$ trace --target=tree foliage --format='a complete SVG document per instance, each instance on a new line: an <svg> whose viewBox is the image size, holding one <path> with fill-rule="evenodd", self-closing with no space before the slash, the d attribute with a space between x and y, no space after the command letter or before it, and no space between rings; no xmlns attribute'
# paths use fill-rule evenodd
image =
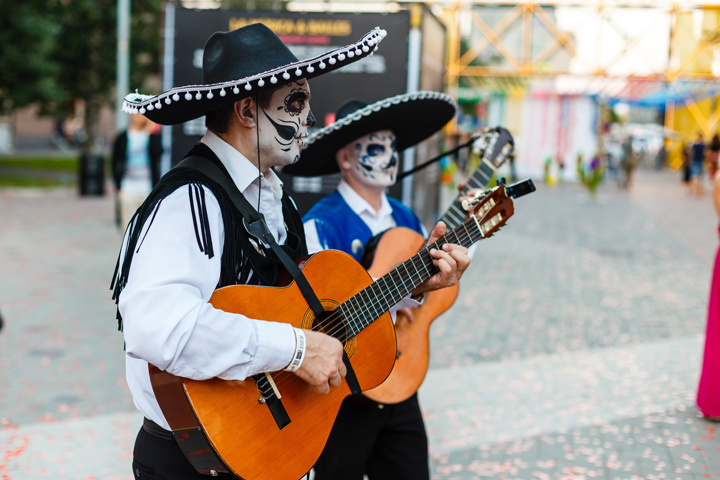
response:
<svg viewBox="0 0 720 480"><path fill-rule="evenodd" d="M3 46L0 55L0 114L31 104L39 104L43 113L50 114L59 119L75 113L76 100L82 100L87 142L83 149L87 152L92 148L101 108L113 104L116 75L117 28L117 0L25 0L0 2L0 41ZM162 18L162 0L131 0L130 67L133 85L141 85L148 74L159 73Z"/></svg>
<svg viewBox="0 0 720 480"><path fill-rule="evenodd" d="M19 2L11 1L0 2L0 77L0 114L6 114L16 109L38 102L50 101L64 95L56 79L60 67L51 59L61 27L51 17L37 13L48 9L48 0L24 0Z"/></svg>
<svg viewBox="0 0 720 480"><path fill-rule="evenodd" d="M54 16L62 26L54 57L61 67L58 82L67 93L70 99L82 99L85 108L84 115L87 140L84 150L88 151L93 147L101 106L113 104L113 94L116 77L117 25L117 0L55 0ZM138 84L150 73L156 73L159 68L159 56L162 2L158 0L134 0L131 5L131 19L130 66L134 81ZM61 113L69 113L66 106L57 103L47 106Z"/></svg>

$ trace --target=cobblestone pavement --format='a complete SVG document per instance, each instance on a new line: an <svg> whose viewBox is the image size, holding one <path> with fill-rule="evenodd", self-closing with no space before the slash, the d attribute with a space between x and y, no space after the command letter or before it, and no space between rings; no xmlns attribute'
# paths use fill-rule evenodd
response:
<svg viewBox="0 0 720 480"><path fill-rule="evenodd" d="M581 186L562 184L551 188L538 184L538 192L515 201L515 215L497 235L480 244L453 308L432 325L432 364L420 395L430 437L433 479L683 479L720 478L720 425L699 418L694 403L702 346L709 281L717 245L717 220L708 194L701 198L688 197L674 172L640 171L637 182L628 193L606 185L597 202L588 202ZM117 333L109 286L121 237L114 227L112 197L78 197L74 190L0 190L0 307L6 326L0 333L0 480L59 478L86 480L130 480L131 448L142 418L134 409L125 384L121 334Z"/></svg>

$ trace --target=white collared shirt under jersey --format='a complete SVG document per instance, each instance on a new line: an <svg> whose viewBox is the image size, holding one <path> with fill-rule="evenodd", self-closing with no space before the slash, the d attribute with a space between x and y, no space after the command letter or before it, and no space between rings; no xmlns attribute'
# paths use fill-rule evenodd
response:
<svg viewBox="0 0 720 480"><path fill-rule="evenodd" d="M198 247L187 186L183 186L164 199L157 208L157 214L145 223L140 236L141 241L132 261L128 282L120 295L118 305L123 319L126 348L126 377L136 407L148 418L166 429L170 429L155 398L149 378L148 362L177 376L200 380L216 377L231 380L242 380L255 373L281 370L290 363L295 350L295 333L289 324L251 319L239 314L228 313L214 308L208 301L219 281L224 239L224 227L218 202L210 190L204 189L214 256L210 259ZM265 216L269 228L280 245L286 240L281 200L283 184L271 169L258 183L258 169L238 151L209 130L201 141L213 150L226 168L238 188L254 208L258 206L258 191L261 191L259 209Z"/></svg>
<svg viewBox="0 0 720 480"><path fill-rule="evenodd" d="M390 228L397 226L396 222L392 214L392 208L385 194L383 193L380 210L376 212L374 208L364 199L342 178L337 188L338 191L348 205L363 221L370 229L374 236ZM314 219L304 223L308 252L311 254L329 248L320 242ZM427 238L428 234L423 226L423 236Z"/></svg>

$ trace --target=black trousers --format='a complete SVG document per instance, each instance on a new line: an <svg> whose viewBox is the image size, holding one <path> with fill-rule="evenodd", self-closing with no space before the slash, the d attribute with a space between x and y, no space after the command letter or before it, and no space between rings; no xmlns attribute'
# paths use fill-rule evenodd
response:
<svg viewBox="0 0 720 480"><path fill-rule="evenodd" d="M181 480L238 479L233 474L221 474L216 477L201 474L195 470L174 439L165 439L152 435L141 428L135 443L132 466L134 478L138 480Z"/></svg>
<svg viewBox="0 0 720 480"><path fill-rule="evenodd" d="M380 406L365 397L349 397L343 402L323 452L314 467L315 480L363 480L364 474L371 480L429 480L428 446L427 437L416 393L409 399L398 404Z"/></svg>

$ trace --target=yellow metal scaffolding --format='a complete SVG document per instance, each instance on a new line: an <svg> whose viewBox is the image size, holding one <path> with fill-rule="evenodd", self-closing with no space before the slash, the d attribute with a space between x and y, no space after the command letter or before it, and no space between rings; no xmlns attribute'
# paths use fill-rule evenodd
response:
<svg viewBox="0 0 720 480"><path fill-rule="evenodd" d="M585 14L585 22L594 21L596 32L594 62L587 62L585 75L600 79L624 78L633 81L635 85L646 82L677 90L683 104L677 105L671 101L666 106L666 123L669 129L677 127L676 109L683 108L692 119L695 131L700 130L707 135L715 131L720 120L720 102L714 101L702 105L694 100L692 95L681 95L683 82L717 84L720 71L720 3L711 2L593 1L508 2L475 0L459 2L426 2L446 23L448 30L447 74L446 79L449 91L458 94L461 82L470 85L492 85L508 88L520 85L532 78L551 78L561 76L578 76L578 72L548 61L560 52L579 62L576 42L571 33L562 29L556 20L557 9L574 9ZM625 29L614 20L613 14L631 8L653 18L647 25L656 25L656 21L668 23L668 46L666 68L638 75L619 75L612 73L615 65L622 61L627 61L627 55L638 48L647 32L640 28ZM624 46L608 60L602 62L606 40L603 36L609 31L624 39ZM490 51L500 56L502 65L478 65L477 59ZM504 13L500 19L491 24L480 13L492 11ZM511 48L504 39L510 33L517 35L521 36L519 47ZM539 41L535 31L543 28L545 37ZM460 32L470 24L471 34ZM468 44L467 38L477 38Z"/></svg>

